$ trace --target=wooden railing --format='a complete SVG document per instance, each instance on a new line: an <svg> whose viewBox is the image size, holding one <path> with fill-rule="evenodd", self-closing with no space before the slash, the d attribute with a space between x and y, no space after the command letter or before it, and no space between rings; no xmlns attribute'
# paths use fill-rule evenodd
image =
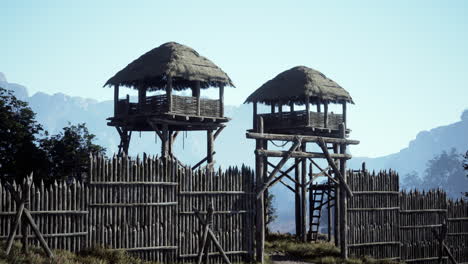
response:
<svg viewBox="0 0 468 264"><path fill-rule="evenodd" d="M170 113L193 116L216 117L222 117L220 109L220 101L211 99L202 99L198 102L196 97L172 95L172 105L169 107L167 95L157 95L153 96L147 97L145 103L141 105L137 103L131 103L128 99L122 99L117 102L116 112L115 115L120 116L139 115L146 114L157 114Z"/></svg>
<svg viewBox="0 0 468 264"><path fill-rule="evenodd" d="M307 126L319 128L329 128L333 130L338 130L340 125L343 121L343 116L340 114L328 113L327 119L327 123L325 125L325 118L324 113L310 112L309 121L307 123L307 112L304 110L300 111L263 114L261 114L264 120L265 128L290 128Z"/></svg>

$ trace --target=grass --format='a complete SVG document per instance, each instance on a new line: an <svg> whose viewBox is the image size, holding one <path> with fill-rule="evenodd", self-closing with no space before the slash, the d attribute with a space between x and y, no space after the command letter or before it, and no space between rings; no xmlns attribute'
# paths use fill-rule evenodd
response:
<svg viewBox="0 0 468 264"><path fill-rule="evenodd" d="M155 262L148 262L132 257L123 251L117 250L111 250L100 247L89 249L76 254L69 251L61 250L52 250L56 257L53 259L49 259L41 248L31 247L28 254L23 254L21 248L21 244L18 242L13 245L12 252L7 256L5 252L5 244L0 242L0 264L37 264L113 264L125 264L129 263L136 264L158 264Z"/></svg>
<svg viewBox="0 0 468 264"><path fill-rule="evenodd" d="M265 243L266 253L273 255L284 255L292 260L316 263L321 264L333 264L337 263L354 264L394 264L399 262L385 260L377 260L367 256L363 256L358 258L349 258L346 260L340 259L340 250L331 243L327 242L307 243L298 242L293 236L282 234L273 234L268 237Z"/></svg>

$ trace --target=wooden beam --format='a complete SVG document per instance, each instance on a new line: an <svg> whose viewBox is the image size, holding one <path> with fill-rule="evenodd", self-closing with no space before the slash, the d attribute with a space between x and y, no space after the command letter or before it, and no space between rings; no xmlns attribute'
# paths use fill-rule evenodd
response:
<svg viewBox="0 0 468 264"><path fill-rule="evenodd" d="M206 157L201 160L195 165L192 167L192 170L195 170L197 168L206 161L207 161L208 157L208 156ZM212 155L213 157L216 153L214 150L212 153Z"/></svg>
<svg viewBox="0 0 468 264"><path fill-rule="evenodd" d="M297 135L277 134L273 134L263 133L261 134L253 132L247 132L245 137L252 139L264 139L271 140L290 141L294 141L297 139ZM360 143L360 141L356 140L345 139L339 138L324 137L314 136L301 136L300 141L301 139L301 143L306 142L318 142L319 138L320 138L326 143L335 143L352 145L356 145Z"/></svg>
<svg viewBox="0 0 468 264"><path fill-rule="evenodd" d="M307 210L306 203L307 205L306 198L306 187L305 182L307 181L306 176L307 178L307 159L303 159L301 163L301 184L300 188L301 192L301 234L300 239L301 237L302 242L306 242L307 238L306 234L307 232ZM302 153L307 151L306 147L306 143L301 145L301 149Z"/></svg>
<svg viewBox="0 0 468 264"><path fill-rule="evenodd" d="M161 156L165 158L168 158L169 156L169 140L168 136L169 136L168 126L167 124L163 124L162 135L161 153Z"/></svg>
<svg viewBox="0 0 468 264"><path fill-rule="evenodd" d="M279 170L280 176L284 176L291 180L291 181L296 182L287 174L295 168L296 164L293 164L290 168L283 172L282 170ZM278 181L282 178L278 177L270 183L269 187L272 187ZM267 164L274 168L275 168L275 165L267 161Z"/></svg>
<svg viewBox="0 0 468 264"><path fill-rule="evenodd" d="M119 97L119 85L114 85L114 116L118 115L117 114L117 108Z"/></svg>
<svg viewBox="0 0 468 264"><path fill-rule="evenodd" d="M306 103L305 101L306 107L306 120L307 118L306 122L307 126L310 126L310 97L308 96L306 96Z"/></svg>
<svg viewBox="0 0 468 264"><path fill-rule="evenodd" d="M332 159L333 158L337 158L348 155L344 153L336 154L331 154L329 153L327 148L323 139L319 139L318 144L322 150L325 155L325 157L332 168L336 176L339 180L341 184L341 186L345 189L347 194L351 197L353 196L352 192L350 188L346 183L340 171L337 167L335 163Z"/></svg>
<svg viewBox="0 0 468 264"><path fill-rule="evenodd" d="M293 152L301 145L301 141L297 140L286 153L272 172L265 181L265 182L261 188L257 191L257 199L259 198L268 187L270 183L274 178L276 174L284 165L289 158L291 158ZM262 150L258 150L257 153L258 156L261 156L260 151ZM263 150L266 151L268 150Z"/></svg>
<svg viewBox="0 0 468 264"><path fill-rule="evenodd" d="M347 106L346 102L343 102L342 105L342 114L343 122L345 125L345 129L347 126Z"/></svg>
<svg viewBox="0 0 468 264"><path fill-rule="evenodd" d="M195 93L196 101L197 108L196 112L197 116L200 116L200 108L201 102L200 98L201 96L200 85L200 81L195 81L195 89L196 95Z"/></svg>
<svg viewBox="0 0 468 264"><path fill-rule="evenodd" d="M329 178L329 180L333 181L335 184L339 184L339 182L337 181L328 173L325 171L327 170L332 167L330 166L329 165L326 169L322 169L313 159L309 159L311 162L312 163L322 172L318 174L321 174L323 171L323 174Z"/></svg>
<svg viewBox="0 0 468 264"><path fill-rule="evenodd" d="M166 90L167 100L168 108L168 112L172 112L172 78L171 76L167 76Z"/></svg>
<svg viewBox="0 0 468 264"><path fill-rule="evenodd" d="M328 128L328 103L326 100L324 103L324 128Z"/></svg>
<svg viewBox="0 0 468 264"><path fill-rule="evenodd" d="M340 211L341 209L340 216L340 233L341 235L340 240L340 244L341 256L343 259L347 259L348 255L347 231L348 227L347 210L347 191L352 198L352 193L349 187L346 182L346 160L340 159L340 171L341 181L340 187L345 187L340 189ZM340 126L340 135L343 139L346 136L344 122ZM340 144L340 154L346 154L346 144ZM333 165L335 164L333 161Z"/></svg>
<svg viewBox="0 0 468 264"><path fill-rule="evenodd" d="M226 127L222 126L224 127L219 127L216 132L215 132L213 136L214 140L216 140L216 139L219 135L224 129Z"/></svg>
<svg viewBox="0 0 468 264"><path fill-rule="evenodd" d="M317 102L317 113L320 113L321 111L321 106L320 102Z"/></svg>
<svg viewBox="0 0 468 264"><path fill-rule="evenodd" d="M275 113L275 105L273 102L271 105L271 113Z"/></svg>
<svg viewBox="0 0 468 264"><path fill-rule="evenodd" d="M220 117L223 117L224 115L224 85L221 85L219 89L219 105Z"/></svg>
<svg viewBox="0 0 468 264"><path fill-rule="evenodd" d="M301 197L300 186L300 166L299 168L300 159L296 158L295 161L294 181L295 183L294 187L295 191L294 195L295 209L295 229L296 239L300 240L301 228L301 205L300 201Z"/></svg>
<svg viewBox="0 0 468 264"><path fill-rule="evenodd" d="M257 102L254 102L253 105L253 115L252 120L253 124L252 125L253 131L254 131L258 130L256 129L257 123L257 111L258 111L257 109L258 105L257 107Z"/></svg>
<svg viewBox="0 0 468 264"><path fill-rule="evenodd" d="M212 153L214 152L214 143L213 130L207 130L207 162L209 166L213 164L213 157Z"/></svg>
<svg viewBox="0 0 468 264"><path fill-rule="evenodd" d="M295 192L294 188L284 182L285 181L280 180L278 181L282 184L294 193L295 193Z"/></svg>
<svg viewBox="0 0 468 264"><path fill-rule="evenodd" d="M290 112L294 112L294 102L290 102L289 106L290 108Z"/></svg>
<svg viewBox="0 0 468 264"><path fill-rule="evenodd" d="M263 191L257 196L256 205L256 261L263 264L264 262L265 225L264 198ZM264 158L256 153L256 165L255 169L256 181L256 188L258 188L264 184L264 175L265 169L264 162ZM257 118L256 131L261 134L263 133L263 118L260 116ZM264 140L258 139L256 141L256 150L262 149L263 147Z"/></svg>
<svg viewBox="0 0 468 264"><path fill-rule="evenodd" d="M256 153L262 156L273 157L283 157L288 156L291 158L326 158L326 155L322 153L314 152L306 152L294 151L291 153L288 151L283 151L269 150L259 149L261 150L256 150ZM352 157L351 155L347 154L329 154L331 158L342 159L351 159Z"/></svg>

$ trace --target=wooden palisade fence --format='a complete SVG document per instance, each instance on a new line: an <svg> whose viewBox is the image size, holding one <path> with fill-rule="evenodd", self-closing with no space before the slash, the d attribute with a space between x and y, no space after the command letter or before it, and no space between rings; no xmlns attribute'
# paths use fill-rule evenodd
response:
<svg viewBox="0 0 468 264"><path fill-rule="evenodd" d="M91 166L86 183L74 182L56 182L48 186L42 184L32 187L29 207L36 222L50 247L76 251L97 245L102 245L110 248L127 250L133 255L149 260L159 261L165 263L181 262L188 263L196 261L202 227L195 217L193 207L205 214L207 202L213 200L214 216L213 231L232 262L251 259L253 250L253 203L252 194L254 186L252 171L246 167L223 170L212 172L201 170L192 171L189 167L180 166L176 161L145 157L135 160L125 157L108 159L101 157L91 157ZM8 191L0 185L0 238L5 240L14 222L16 206ZM218 257L210 257L211 263L221 263L222 259ZM210 255L216 255L214 248L209 248ZM19 229L16 238L21 238L21 233Z"/></svg>
<svg viewBox="0 0 468 264"><path fill-rule="evenodd" d="M446 193L440 190L400 192L398 174L393 171L382 171L378 173L365 171L349 171L347 180L354 195L348 202L348 248L349 254L358 256L367 255L380 259L399 259L408 263L437 263L439 259L439 243L434 233L440 233L445 222L447 225L448 231L445 243L458 263L468 263L468 204L464 201L457 201L447 200ZM445 264L447 260L446 254L442 260Z"/></svg>

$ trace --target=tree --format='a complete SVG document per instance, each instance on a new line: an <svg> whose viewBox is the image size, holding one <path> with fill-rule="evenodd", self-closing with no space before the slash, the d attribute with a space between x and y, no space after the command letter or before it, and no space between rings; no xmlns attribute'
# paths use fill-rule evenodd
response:
<svg viewBox="0 0 468 264"><path fill-rule="evenodd" d="M424 184L423 184L426 189L435 188L441 188L445 190L449 196L456 198L465 192L468 188L468 181L466 181L463 165L461 158L462 156L455 151L457 150L453 148L448 152L444 151L429 161L425 173Z"/></svg>
<svg viewBox="0 0 468 264"><path fill-rule="evenodd" d="M269 234L269 225L275 221L277 217L276 206L275 208L273 204L275 197L271 192L265 192L265 218L266 234Z"/></svg>
<svg viewBox="0 0 468 264"><path fill-rule="evenodd" d="M35 121L35 114L31 109L26 102L21 101L14 96L13 92L0 87L0 176L3 179L15 179L19 180L32 172L39 173L44 172L45 168L43 151L34 143L43 130L42 126Z"/></svg>
<svg viewBox="0 0 468 264"><path fill-rule="evenodd" d="M69 122L69 126L63 128L63 131L58 134L48 137L39 140L40 147L46 153L49 166L49 178L56 179L62 179L65 177L83 180L84 176L88 170L89 158L90 153L95 154L104 155L105 151L103 147L93 143L95 139L95 135L90 133L84 123L76 125L71 125Z"/></svg>

